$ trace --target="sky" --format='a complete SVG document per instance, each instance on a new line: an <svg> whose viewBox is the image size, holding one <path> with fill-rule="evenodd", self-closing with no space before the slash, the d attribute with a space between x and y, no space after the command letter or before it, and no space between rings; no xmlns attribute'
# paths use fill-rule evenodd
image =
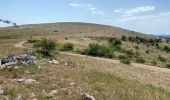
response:
<svg viewBox="0 0 170 100"><path fill-rule="evenodd" d="M83 22L103 24L115 26L132 30L149 34L170 34L170 0L0 0L0 19L6 19L15 22L20 25L23 24L45 23L62 22ZM0 23L0 27L4 27L9 25L2 23Z"/></svg>

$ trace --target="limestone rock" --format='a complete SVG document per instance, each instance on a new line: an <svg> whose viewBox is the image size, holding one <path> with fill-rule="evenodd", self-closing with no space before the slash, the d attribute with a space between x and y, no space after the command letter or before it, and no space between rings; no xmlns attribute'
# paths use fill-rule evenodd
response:
<svg viewBox="0 0 170 100"><path fill-rule="evenodd" d="M82 100L95 100L95 98L94 97L89 95L90 94L84 93L82 95Z"/></svg>

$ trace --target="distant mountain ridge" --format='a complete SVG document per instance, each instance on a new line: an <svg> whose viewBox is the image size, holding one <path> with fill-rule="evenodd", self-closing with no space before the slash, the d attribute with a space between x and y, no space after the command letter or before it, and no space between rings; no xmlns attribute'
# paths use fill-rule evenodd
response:
<svg viewBox="0 0 170 100"><path fill-rule="evenodd" d="M170 38L170 34L163 34L159 35L160 37L169 38Z"/></svg>

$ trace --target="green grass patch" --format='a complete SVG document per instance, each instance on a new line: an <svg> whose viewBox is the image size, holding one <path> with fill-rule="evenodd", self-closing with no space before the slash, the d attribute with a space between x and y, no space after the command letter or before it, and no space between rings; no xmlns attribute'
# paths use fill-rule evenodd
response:
<svg viewBox="0 0 170 100"><path fill-rule="evenodd" d="M154 85L149 85L143 84L137 81L133 81L118 77L114 75L106 73L99 72L94 70L93 70L89 73L88 74L88 80L89 82L92 86L92 93L94 97L98 100L100 99L101 100L168 100L170 97L170 92L165 90L165 89L158 87L152 86Z"/></svg>

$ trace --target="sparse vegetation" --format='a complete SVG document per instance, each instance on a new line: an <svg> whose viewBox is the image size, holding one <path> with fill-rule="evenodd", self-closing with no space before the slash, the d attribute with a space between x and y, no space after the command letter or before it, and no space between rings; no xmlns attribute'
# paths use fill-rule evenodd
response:
<svg viewBox="0 0 170 100"><path fill-rule="evenodd" d="M152 85L145 85L140 83L136 81L132 81L122 78L106 73L104 73L96 71L90 71L92 72L88 74L88 78L91 85L92 83L92 88L96 91L92 93L96 94L95 95L96 99L100 99L105 100L106 98L110 100L112 100L114 98L122 100L156 100L154 99L162 100L160 99L165 100L169 98L170 98L170 93L161 88L155 87ZM113 88L116 92L111 92ZM109 95L107 96L101 96L103 95Z"/></svg>
<svg viewBox="0 0 170 100"><path fill-rule="evenodd" d="M0 53L1 57L9 53L13 52L18 55L24 52L28 50L33 50L33 55L39 58L43 58L43 59L39 60L33 64L25 64L17 69L12 68L8 69L0 70L0 83L5 91L3 95L8 96L10 100L12 98L16 99L19 93L25 98L32 99L29 94L33 92L38 100L54 99L81 100L80 92L85 92L93 96L97 99L108 100L116 99L137 100L166 100L170 98L169 88L170 76L168 75L168 71L170 67L169 61L170 61L169 43L168 39L149 36L137 33L133 31L133 34L125 34L131 31L113 31L110 27L106 27L96 26L89 24L86 25L82 24L76 24L72 23L68 25L60 23L55 30L53 25L48 24L44 26L38 25L35 27L31 25L28 27L26 25L19 29L7 29L0 29L0 49L1 47ZM23 78L36 80L38 84L32 85L25 84L24 82L17 82L12 79L21 79ZM19 48L12 46L25 40L29 40L23 44L23 48ZM56 57L56 51L61 50L70 52L59 53ZM155 66L164 67L164 69L158 70L161 68L153 68ZM53 96L50 91L58 91ZM76 29L72 28L68 28L72 25L75 25ZM80 54L84 54L85 55L72 54L74 51ZM146 66L144 68L142 64L149 64L153 66L144 65ZM49 38L51 39L40 39L43 37ZM43 57L50 58L52 59L45 59ZM132 63L130 62L136 62L141 64ZM101 34L99 30L103 30ZM147 78L143 77L147 74ZM96 56L94 57L88 57L90 56ZM110 59L104 59L106 58L112 58ZM54 64L53 61L57 61ZM105 58L98 58L103 57ZM154 85L147 85L152 84Z"/></svg>

